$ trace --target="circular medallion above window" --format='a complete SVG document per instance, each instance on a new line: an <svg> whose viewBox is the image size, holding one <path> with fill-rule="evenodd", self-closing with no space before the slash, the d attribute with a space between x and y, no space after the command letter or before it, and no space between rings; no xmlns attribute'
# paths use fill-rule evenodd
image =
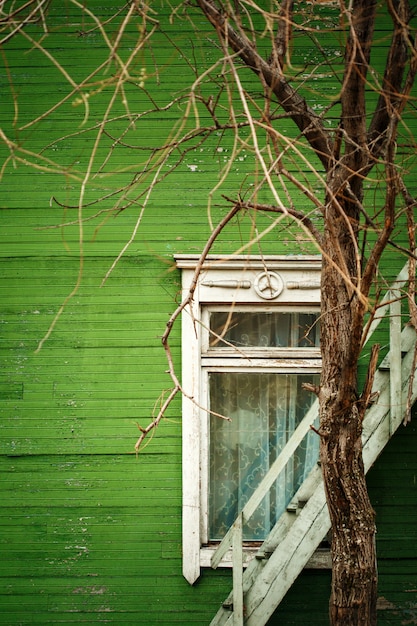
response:
<svg viewBox="0 0 417 626"><path fill-rule="evenodd" d="M257 275L255 280L254 287L257 295L263 299L268 300L272 300L278 297L281 293L283 289L284 285L283 281L280 275L274 272L269 272L265 271Z"/></svg>

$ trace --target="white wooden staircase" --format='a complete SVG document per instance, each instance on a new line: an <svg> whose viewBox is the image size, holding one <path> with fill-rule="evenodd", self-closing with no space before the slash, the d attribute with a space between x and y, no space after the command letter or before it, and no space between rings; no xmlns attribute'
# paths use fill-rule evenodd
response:
<svg viewBox="0 0 417 626"><path fill-rule="evenodd" d="M317 413L317 402L310 410L292 436L286 446L236 520L219 546L212 560L212 567L217 567L226 552L233 548L233 590L212 621L210 626L264 626L295 580L331 529L320 468L316 466L295 495L291 505L279 520L244 572L242 561L242 525L253 513L309 429ZM366 471L370 468L403 420L405 408L408 402L414 403L417 396L417 376L411 376L415 365L414 355L416 343L416 332L410 324L401 329L401 311L392 298L403 285L407 276L405 267L395 283L395 293L392 289L386 296L386 306L381 309L380 316L371 329L371 334L386 312L390 312L390 351L376 372L373 389L378 398L367 411L363 426L363 456ZM411 395L408 394L412 382Z"/></svg>

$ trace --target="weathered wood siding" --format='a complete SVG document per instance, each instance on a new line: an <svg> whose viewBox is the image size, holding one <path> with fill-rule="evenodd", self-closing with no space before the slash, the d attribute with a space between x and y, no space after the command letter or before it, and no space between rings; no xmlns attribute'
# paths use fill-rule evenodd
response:
<svg viewBox="0 0 417 626"><path fill-rule="evenodd" d="M193 588L181 576L181 420L179 399L170 408L164 421L137 459L132 451L138 432L135 422L146 425L160 396L170 385L159 337L178 296L179 276L173 269L173 253L199 253L209 232L205 204L207 190L213 186L220 166L214 156L218 147L213 141L188 154L168 183L156 190L134 241L103 288L102 279L133 230L139 209L132 209L110 219L94 238L95 223L85 223L83 281L40 353L34 353L58 309L75 285L80 268L77 224L56 230L45 227L76 220L76 211L64 211L50 199L76 205L79 182L9 161L0 189L0 411L1 493L0 624L7 626L93 624L134 625L175 624L200 626L207 625L231 587L229 571L207 571ZM378 515L381 591L386 603L381 624L416 623L416 432L414 424L397 436L370 476L370 486ZM0 89L6 95L10 79L19 98L18 126L22 126L57 100L64 87L63 77L38 50L26 53L30 45L19 37L6 48L7 68L0 71ZM98 116L109 98L105 90L91 96L92 112L85 129L79 127L83 114L69 102L37 126L40 136L30 127L15 137L30 152L46 146L44 156L63 164L85 164ZM77 80L106 54L97 32L85 33L86 26L71 4L53 8L54 27L45 42ZM305 624L326 624L329 572L304 572L270 624ZM168 66L158 85L162 101L168 102L193 73L162 36L152 50ZM164 139L173 120L160 113L149 127L142 145ZM264 243L265 253L295 253L293 238L272 235ZM215 250L228 253L237 249L249 222L240 231L228 228ZM97 179L97 188L89 191L90 199L98 198L107 184L110 191L130 178L123 174L115 179ZM186 21L165 27L180 41L192 42L194 35ZM4 97L0 124L11 134L14 113L12 98ZM120 163L118 151L108 170L140 160L133 149ZM174 329L171 345L175 362L180 366L179 327ZM131 93L139 111L150 103L134 84ZM236 165L236 181L244 178L245 153ZM395 275L404 261L390 262L388 274ZM103 17L113 14L113 5L102 8ZM204 50L209 62L215 56L210 46ZM146 64L151 75L152 57L137 62ZM64 143L56 141L63 133L70 136ZM98 209L111 209L111 198ZM157 83L155 76L149 78L149 89ZM310 250L302 240L299 250ZM34 36L42 25L33 25ZM215 216L224 210L214 207Z"/></svg>

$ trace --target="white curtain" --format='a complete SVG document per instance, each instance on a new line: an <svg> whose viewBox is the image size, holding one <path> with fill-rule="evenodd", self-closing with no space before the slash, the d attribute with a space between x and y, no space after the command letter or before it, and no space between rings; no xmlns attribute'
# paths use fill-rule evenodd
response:
<svg viewBox="0 0 417 626"><path fill-rule="evenodd" d="M210 337L210 347L215 348L225 347L230 344L242 348L261 347L265 348L284 347L318 347L319 334L318 313L272 312L239 312L231 314L224 312L212 312L210 320L210 327L213 332Z"/></svg>
<svg viewBox="0 0 417 626"><path fill-rule="evenodd" d="M213 372L209 374L210 408L215 412L230 418L230 422L214 416L210 416L209 526L210 540L218 540L222 538L278 455L314 400L312 394L301 387L304 382L319 384L319 374L281 374L266 372L236 372ZM212 317L212 328L229 342L241 346L285 346L316 345L318 333L314 325L316 314L275 313L238 313L231 318L225 313L214 313ZM244 529L244 538L248 541L259 541L264 539L318 459L319 437L312 431L305 438L269 493ZM218 349L222 343L214 338L212 346ZM307 331L313 327L312 336L307 337Z"/></svg>
<svg viewBox="0 0 417 626"><path fill-rule="evenodd" d="M230 422L215 416L210 417L210 458L209 503L210 540L221 539L283 448L291 434L302 419L313 400L312 395L301 388L303 382L318 382L318 375L255 373L216 373L210 373L210 405L213 410L230 418ZM260 540L264 539L318 459L319 437L312 431L301 444L256 513L252 517L244 531L245 540Z"/></svg>

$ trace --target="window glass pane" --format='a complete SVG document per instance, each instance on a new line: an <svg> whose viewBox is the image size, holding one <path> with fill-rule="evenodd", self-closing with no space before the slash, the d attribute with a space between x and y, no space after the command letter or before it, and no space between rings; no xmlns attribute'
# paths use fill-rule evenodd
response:
<svg viewBox="0 0 417 626"><path fill-rule="evenodd" d="M284 347L317 347L319 343L319 325L318 321L319 313L269 312L237 312L233 313L221 312L212 312L210 318L210 338L209 342L210 348L218 348L231 346L242 347L263 347L267 348Z"/></svg>
<svg viewBox="0 0 417 626"><path fill-rule="evenodd" d="M209 534L212 541L221 539L283 448L289 437L315 399L313 394L302 389L302 382L319 383L319 375L313 374L233 373L216 372L209 375L210 397L210 406L212 410L232 420L228 421L215 416L210 416L209 524ZM319 438L312 430L305 438L257 511L244 529L244 539L249 540L263 540L290 501L294 494L318 459Z"/></svg>

